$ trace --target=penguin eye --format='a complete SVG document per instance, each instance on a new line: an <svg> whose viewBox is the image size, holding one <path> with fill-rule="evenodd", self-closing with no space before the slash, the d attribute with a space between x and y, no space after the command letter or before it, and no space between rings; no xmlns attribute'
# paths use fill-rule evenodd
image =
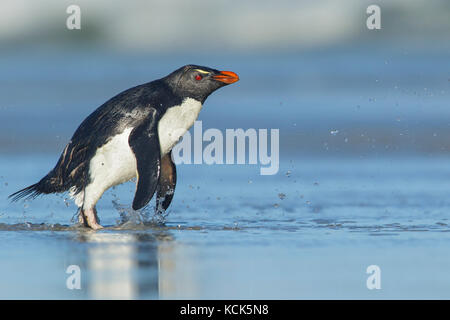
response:
<svg viewBox="0 0 450 320"><path fill-rule="evenodd" d="M198 81L202 79L202 76L198 74L195 76L196 81L197 80Z"/></svg>

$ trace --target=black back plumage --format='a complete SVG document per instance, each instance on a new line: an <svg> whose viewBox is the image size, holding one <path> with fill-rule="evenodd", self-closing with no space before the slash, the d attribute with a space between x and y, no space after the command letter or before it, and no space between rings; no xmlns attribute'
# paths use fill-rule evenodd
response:
<svg viewBox="0 0 450 320"><path fill-rule="evenodd" d="M10 195L11 200L16 201L22 198L34 198L41 194L57 193L68 191L71 187L75 187L75 193L80 192L89 181L89 161L94 155L97 149L105 144L115 135L121 133L127 126L136 126L145 119L152 109L156 109L158 114L163 114L168 107L181 103L181 97L175 95L163 79L152 82L128 89L107 101L84 120L75 132L63 151L55 167L43 178L37 183Z"/></svg>
<svg viewBox="0 0 450 320"><path fill-rule="evenodd" d="M37 183L15 193L9 197L14 201L24 198L33 198L41 194L58 193L67 191L74 186L74 194L81 191L89 182L89 164L97 149L104 145L114 136L120 133L127 127L136 127L146 119L150 113L155 114L158 121L169 107L181 104L184 98L191 97L203 103L212 92L226 84L218 81L196 82L193 74L187 71L199 69L209 72L211 77L220 73L220 71L206 67L191 65L182 67L163 78L125 90L103 104L82 122L63 151L55 167L43 178Z"/></svg>

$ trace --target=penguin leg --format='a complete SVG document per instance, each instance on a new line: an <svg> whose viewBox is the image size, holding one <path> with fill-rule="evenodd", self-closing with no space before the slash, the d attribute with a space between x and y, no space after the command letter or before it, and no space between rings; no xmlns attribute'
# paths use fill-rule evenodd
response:
<svg viewBox="0 0 450 320"><path fill-rule="evenodd" d="M99 224L99 221L96 208L95 207L95 206L89 209L81 209L82 217L84 225L93 229L94 230L98 230L103 228L104 227Z"/></svg>
<svg viewBox="0 0 450 320"><path fill-rule="evenodd" d="M89 227L96 230L103 228L100 224L95 205L100 198L104 191L102 186L97 185L94 180L94 183L92 183L84 189L84 197L82 205L80 208L79 221L83 226Z"/></svg>
<svg viewBox="0 0 450 320"><path fill-rule="evenodd" d="M81 226L85 226L86 224L85 220L84 215L81 208L79 208L78 211L78 222Z"/></svg>
<svg viewBox="0 0 450 320"><path fill-rule="evenodd" d="M166 154L161 160L161 172L159 182L157 189L157 194L155 212L157 214L163 214L170 204L173 198L176 184L176 168L171 156L172 152L171 150L170 153Z"/></svg>
<svg viewBox="0 0 450 320"><path fill-rule="evenodd" d="M83 191L84 195L82 204L80 210L82 218L79 219L79 221L84 223L84 226L89 227L95 230L103 228L100 224L96 208L96 204L103 194L107 189L102 180L100 179L96 179L85 187Z"/></svg>

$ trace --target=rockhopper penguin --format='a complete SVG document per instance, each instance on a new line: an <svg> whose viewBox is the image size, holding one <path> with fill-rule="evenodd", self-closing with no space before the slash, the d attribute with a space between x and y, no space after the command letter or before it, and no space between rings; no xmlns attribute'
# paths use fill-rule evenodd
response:
<svg viewBox="0 0 450 320"><path fill-rule="evenodd" d="M239 77L234 72L217 70L197 65L186 65L163 78L131 88L115 96L102 105L82 122L63 151L55 168L37 183L15 193L10 196L14 202L21 198L34 198L39 195L69 191L79 209L79 222L93 229L101 229L98 219L95 205L107 189L130 180L136 177L136 190L132 206L135 211L147 205L156 191L156 212L162 212L167 209L173 198L176 181L176 169L171 157L171 149L191 126L197 118L204 102L210 94L221 87L238 81Z"/></svg>

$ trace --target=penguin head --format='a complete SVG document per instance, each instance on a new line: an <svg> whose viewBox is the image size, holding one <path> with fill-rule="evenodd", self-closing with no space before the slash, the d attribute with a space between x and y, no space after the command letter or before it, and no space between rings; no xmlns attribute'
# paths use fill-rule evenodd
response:
<svg viewBox="0 0 450 320"><path fill-rule="evenodd" d="M210 94L219 88L238 81L239 77L236 73L229 71L221 71L203 66L193 65L187 65L175 71L163 79L171 87L175 94L183 98L193 98L203 103Z"/></svg>

